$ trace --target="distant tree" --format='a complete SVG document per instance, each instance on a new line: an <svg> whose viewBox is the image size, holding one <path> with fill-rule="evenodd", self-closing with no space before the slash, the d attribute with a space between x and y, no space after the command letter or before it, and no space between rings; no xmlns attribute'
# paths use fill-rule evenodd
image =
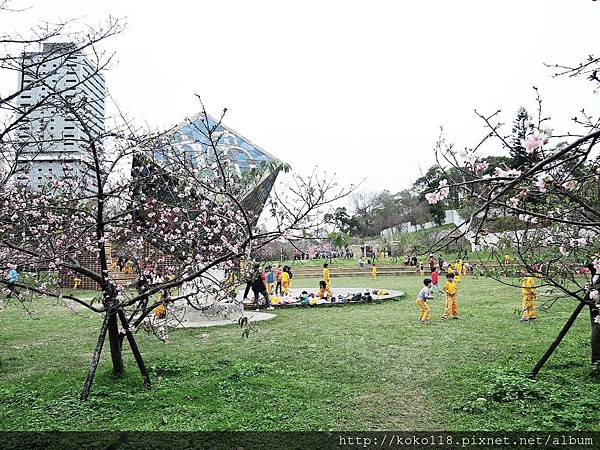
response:
<svg viewBox="0 0 600 450"><path fill-rule="evenodd" d="M369 235L372 228L372 213L377 201L377 194L369 191L359 191L353 193L350 197L352 204L352 211L359 224L359 232L361 236L365 237Z"/></svg>
<svg viewBox="0 0 600 450"><path fill-rule="evenodd" d="M346 249L350 241L350 235L346 233L342 232L332 232L328 235L328 239L332 247L342 250Z"/></svg>
<svg viewBox="0 0 600 450"><path fill-rule="evenodd" d="M399 204L397 195L391 194L389 191L385 190L376 195L375 203L373 210L372 230L373 234L379 234L382 230L398 224L400 215Z"/></svg>
<svg viewBox="0 0 600 450"><path fill-rule="evenodd" d="M512 168L519 168L529 159L525 148L523 144L529 131L531 118L528 112L524 107L520 107L514 120L511 132L511 146L509 150L512 159L509 164Z"/></svg>
<svg viewBox="0 0 600 450"><path fill-rule="evenodd" d="M419 224L424 223L431 220L431 215L429 212L429 208L426 202L412 189L407 189L398 193L396 196L398 202L399 216L398 224L406 223Z"/></svg>
<svg viewBox="0 0 600 450"><path fill-rule="evenodd" d="M327 213L324 217L326 222L332 225L335 229L335 231L343 233L350 234L358 232L360 224L360 220L356 217L351 217L348 212L346 207L337 207L333 212Z"/></svg>

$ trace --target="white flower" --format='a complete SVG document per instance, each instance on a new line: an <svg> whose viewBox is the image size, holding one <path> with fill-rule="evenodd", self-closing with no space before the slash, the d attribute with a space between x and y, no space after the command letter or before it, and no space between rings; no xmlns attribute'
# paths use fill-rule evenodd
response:
<svg viewBox="0 0 600 450"><path fill-rule="evenodd" d="M429 204L435 204L439 202L440 201L439 196L437 192L431 192L433 193L429 193L425 194L425 197Z"/></svg>
<svg viewBox="0 0 600 450"><path fill-rule="evenodd" d="M592 290L591 292L590 290L589 298L592 300L597 300L600 295L598 291L599 290Z"/></svg>
<svg viewBox="0 0 600 450"><path fill-rule="evenodd" d="M579 183L575 180L569 180L563 183L562 182L562 187L566 189L567 191L571 191L575 190L578 184Z"/></svg>
<svg viewBox="0 0 600 450"><path fill-rule="evenodd" d="M431 193L425 194L425 197L429 204L435 204L444 199L448 197L449 193L448 181L445 179L439 183L437 190Z"/></svg>
<svg viewBox="0 0 600 450"><path fill-rule="evenodd" d="M520 214L519 217L520 220L524 222L528 222L534 224L538 223L539 222L538 218L527 214Z"/></svg>
<svg viewBox="0 0 600 450"><path fill-rule="evenodd" d="M568 256L569 254L568 250L563 246L565 245L561 245L559 248L560 253L564 256Z"/></svg>
<svg viewBox="0 0 600 450"><path fill-rule="evenodd" d="M517 208L519 204L519 198L517 197L512 197L508 199L507 204L509 206L513 208Z"/></svg>
<svg viewBox="0 0 600 450"><path fill-rule="evenodd" d="M570 242L570 246L574 248L585 246L587 242L585 238L579 238L575 239L571 239Z"/></svg>
<svg viewBox="0 0 600 450"><path fill-rule="evenodd" d="M540 148L548 142L548 136L536 130L531 134L527 135L525 139L521 141L521 145L525 148L526 153L530 155Z"/></svg>
<svg viewBox="0 0 600 450"><path fill-rule="evenodd" d="M515 169L511 169L505 170L501 168L497 167L499 168L496 168L494 174L496 177L503 178L515 178L520 176L522 172L519 170Z"/></svg>
<svg viewBox="0 0 600 450"><path fill-rule="evenodd" d="M486 171L489 167L489 165L487 162L483 161L482 162L478 162L474 165L474 169L476 173L482 173Z"/></svg>
<svg viewBox="0 0 600 450"><path fill-rule="evenodd" d="M466 164L474 165L476 162L478 158L476 154L473 152L465 151L460 153L460 155L463 160Z"/></svg>

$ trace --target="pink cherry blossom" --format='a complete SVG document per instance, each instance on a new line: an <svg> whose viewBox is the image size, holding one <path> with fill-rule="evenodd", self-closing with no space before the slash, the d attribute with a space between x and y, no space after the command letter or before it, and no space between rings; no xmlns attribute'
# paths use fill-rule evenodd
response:
<svg viewBox="0 0 600 450"><path fill-rule="evenodd" d="M479 162L478 162L474 165L474 169L476 173L482 173L486 171L489 167L489 165L487 162L483 161Z"/></svg>
<svg viewBox="0 0 600 450"><path fill-rule="evenodd" d="M425 197L429 204L435 204L444 199L448 197L449 193L448 181L445 179L439 183L437 190L431 193L426 194Z"/></svg>
<svg viewBox="0 0 600 450"><path fill-rule="evenodd" d="M570 240L570 246L574 248L582 247L586 245L588 243L587 242L586 238L575 238Z"/></svg>
<svg viewBox="0 0 600 450"><path fill-rule="evenodd" d="M521 141L521 145L525 148L526 153L530 155L534 153L544 145L548 142L548 136L536 130L532 133L528 135L525 139Z"/></svg>
<svg viewBox="0 0 600 450"><path fill-rule="evenodd" d="M508 199L507 204L509 206L513 208L517 208L519 205L519 198L517 197L512 197Z"/></svg>

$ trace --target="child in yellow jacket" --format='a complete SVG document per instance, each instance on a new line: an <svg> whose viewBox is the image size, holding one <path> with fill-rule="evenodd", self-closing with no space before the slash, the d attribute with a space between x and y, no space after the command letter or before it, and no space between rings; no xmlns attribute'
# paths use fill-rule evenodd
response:
<svg viewBox="0 0 600 450"><path fill-rule="evenodd" d="M375 264L372 265L371 276L371 277L374 282L377 278L377 268Z"/></svg>
<svg viewBox="0 0 600 450"><path fill-rule="evenodd" d="M454 280L455 277L453 273L446 274L447 280L442 290L446 293L445 310L442 318L447 319L451 313L454 319L459 319L457 304L456 300L457 298L457 286Z"/></svg>
<svg viewBox="0 0 600 450"><path fill-rule="evenodd" d="M420 307L419 318L420 323L425 323L429 322L429 317L430 309L428 305L427 301L433 299L433 297L430 290L432 285L432 279L425 279L423 282L424 286L419 293L416 300L416 304Z"/></svg>
<svg viewBox="0 0 600 450"><path fill-rule="evenodd" d="M325 282L329 291L331 291L331 277L330 272L328 268L328 264L324 262L323 267L323 272L322 270L323 275L323 279Z"/></svg>
<svg viewBox="0 0 600 450"><path fill-rule="evenodd" d="M288 295L290 287L290 278L289 273L286 269L286 267L284 267L284 269L281 274L281 287L282 295Z"/></svg>
<svg viewBox="0 0 600 450"><path fill-rule="evenodd" d="M535 280L530 273L525 273L522 282L522 315L521 320L525 322L536 319L535 302L537 294L535 286Z"/></svg>
<svg viewBox="0 0 600 450"><path fill-rule="evenodd" d="M333 296L330 288L328 288L326 283L324 280L320 281L320 287L318 293L318 298L323 299L329 300L333 301Z"/></svg>

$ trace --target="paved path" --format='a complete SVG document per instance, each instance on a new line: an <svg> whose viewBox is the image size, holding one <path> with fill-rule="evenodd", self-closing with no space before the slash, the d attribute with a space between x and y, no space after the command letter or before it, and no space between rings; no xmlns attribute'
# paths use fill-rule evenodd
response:
<svg viewBox="0 0 600 450"><path fill-rule="evenodd" d="M198 320L198 319L191 321L184 321L181 327L188 328L201 328L217 326L232 325L238 325L238 319L213 319L206 317L208 318ZM248 318L249 322L254 322L270 320L275 318L277 316L275 314L263 312L248 311L243 315Z"/></svg>
<svg viewBox="0 0 600 450"><path fill-rule="evenodd" d="M357 288L332 288L332 293L336 298L339 294L345 297L351 294L371 292L371 295L374 300L381 300L405 296L403 292L398 290L392 290L386 289L389 295L377 295L372 293L379 289L360 287ZM319 289L301 288L292 288L290 291L289 296L296 298L300 296L303 291L316 294ZM236 300L243 301L243 296L244 290L238 291ZM251 291L248 298L253 299L253 294Z"/></svg>

